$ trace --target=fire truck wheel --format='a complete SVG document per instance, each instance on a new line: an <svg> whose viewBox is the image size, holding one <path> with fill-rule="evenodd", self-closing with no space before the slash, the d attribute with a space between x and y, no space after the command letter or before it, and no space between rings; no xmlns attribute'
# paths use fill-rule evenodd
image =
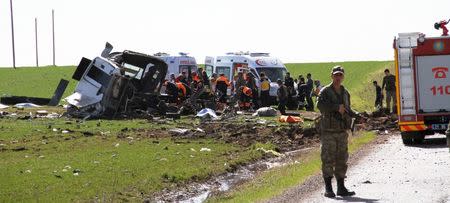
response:
<svg viewBox="0 0 450 203"><path fill-rule="evenodd" d="M414 144L422 144L424 141L425 136L422 134L418 135L416 135L413 139Z"/></svg>
<svg viewBox="0 0 450 203"><path fill-rule="evenodd" d="M401 136L402 138L403 144L408 145L409 145L413 144L413 140L411 134L407 132L401 132Z"/></svg>

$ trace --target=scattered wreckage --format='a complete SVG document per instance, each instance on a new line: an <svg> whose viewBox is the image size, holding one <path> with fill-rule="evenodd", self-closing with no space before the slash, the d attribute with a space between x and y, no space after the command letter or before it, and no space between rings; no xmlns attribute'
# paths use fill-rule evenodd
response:
<svg viewBox="0 0 450 203"><path fill-rule="evenodd" d="M169 95L161 93L168 68L167 63L159 57L126 50L122 52L111 52L113 48L111 44L107 43L101 55L91 60L83 57L71 78L79 81L73 94L65 98L69 105L66 115L74 117L85 118L110 118L108 119L131 117L136 118L157 115L163 115L167 117L179 118L180 114L194 114L204 108L210 108L215 109L215 96L203 88L199 89L192 89L190 95L182 104L176 105L167 104Z"/></svg>
<svg viewBox="0 0 450 203"><path fill-rule="evenodd" d="M83 57L73 75L72 78L79 81L73 94L65 98L69 105L67 111L67 115L75 117L90 118L115 118L119 115L125 115L138 112L138 111L145 112L151 111L163 114L167 111L167 107L164 101L160 100L159 95L160 90L167 72L167 65L164 61L157 57L126 50L122 52L111 52L113 48L112 44L106 43L106 46L101 55L91 60Z"/></svg>

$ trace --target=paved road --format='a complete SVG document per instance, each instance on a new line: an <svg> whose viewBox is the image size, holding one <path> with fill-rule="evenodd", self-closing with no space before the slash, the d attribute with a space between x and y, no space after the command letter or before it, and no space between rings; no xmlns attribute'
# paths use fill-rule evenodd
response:
<svg viewBox="0 0 450 203"><path fill-rule="evenodd" d="M347 185L349 189L356 191L356 196L349 198L342 198L340 197L333 199L323 197L323 187L309 195L303 195L300 197L290 196L288 202L396 202L450 202L450 154L448 149L445 144L445 138L441 135L434 136L421 145L407 147L403 145L400 136L396 135L391 137L386 143L377 145L373 151L363 158L356 165L349 167Z"/></svg>

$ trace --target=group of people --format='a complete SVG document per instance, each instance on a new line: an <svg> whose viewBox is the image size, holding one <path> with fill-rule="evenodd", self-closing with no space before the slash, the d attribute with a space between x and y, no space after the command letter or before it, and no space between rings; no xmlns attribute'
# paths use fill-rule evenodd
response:
<svg viewBox="0 0 450 203"><path fill-rule="evenodd" d="M169 102L174 103L180 103L193 93L201 91L211 95L216 94L219 103L227 103L228 99L227 90L231 89L231 95L237 99L240 109L244 110L255 109L262 107L267 107L274 103L273 99L270 95L270 91L271 87L269 79L265 73L261 71L259 82L254 75L248 72L238 72L230 81L223 72L219 74L213 73L210 77L201 67L199 69L188 74L184 71L177 76L171 73L169 79L164 82L165 91L169 96ZM278 108L281 113L285 114L286 107L289 109L295 109L313 111L314 105L312 97L318 96L322 87L319 80L313 80L312 76L309 72L305 78L300 74L297 79L293 79L288 71L284 80L278 79L277 82L279 87L277 92Z"/></svg>
<svg viewBox="0 0 450 203"><path fill-rule="evenodd" d="M240 108L244 110L252 108L256 109L262 106L270 106L270 97L269 93L270 89L270 83L264 73L260 74L261 79L258 86L254 75L242 72L238 72L236 76L230 81L224 73L215 74L214 72L210 77L201 67L199 69L188 74L185 72L180 73L177 77L173 74L170 74L169 80L164 81L165 92L169 95L169 103L180 103L183 101L193 93L198 92L202 92L211 95L216 95L218 99L218 102L224 104L228 102L228 89L231 89L231 95L237 98Z"/></svg>
<svg viewBox="0 0 450 203"><path fill-rule="evenodd" d="M201 67L196 71L194 71L189 74L184 71L177 76L176 77L174 73L170 74L169 79L164 81L163 86L165 88L165 92L169 97L169 103L175 103L179 104L185 100L188 97L193 94L201 91L207 94L210 94L210 90L211 84L206 72Z"/></svg>
<svg viewBox="0 0 450 203"><path fill-rule="evenodd" d="M303 75L299 75L297 80L292 78L289 72L285 75L284 83L280 78L277 82L279 86L277 94L278 98L278 108L281 113L285 114L286 107L289 109L297 109L301 110L305 109L308 111L314 111L314 103L312 97L317 97L321 91L322 87L319 80L313 80L311 73L307 73L306 80Z"/></svg>
<svg viewBox="0 0 450 203"><path fill-rule="evenodd" d="M383 109L383 105L382 102L384 97L383 90L384 88L386 97L386 111L391 114L391 109L393 114L394 113L396 112L397 101L396 96L396 79L395 75L391 74L389 70L385 68L384 72L385 76L383 78L382 85L381 87L379 86L377 81L373 81L373 86L374 84L376 94L375 103L375 107L378 109ZM391 101L392 103L392 108L391 107Z"/></svg>

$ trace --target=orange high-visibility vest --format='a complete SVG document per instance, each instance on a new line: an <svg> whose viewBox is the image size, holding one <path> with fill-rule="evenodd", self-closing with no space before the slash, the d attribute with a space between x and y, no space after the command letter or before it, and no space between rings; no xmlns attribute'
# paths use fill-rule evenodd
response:
<svg viewBox="0 0 450 203"><path fill-rule="evenodd" d="M228 86L230 86L230 84L227 78L225 77L227 76L221 76L216 80L217 84L219 82L226 82L224 83Z"/></svg>
<svg viewBox="0 0 450 203"><path fill-rule="evenodd" d="M247 96L251 97L252 95L252 90L249 88L245 86L244 85L242 92L243 90L243 93Z"/></svg>
<svg viewBox="0 0 450 203"><path fill-rule="evenodd" d="M194 80L192 81L199 82L200 82L200 79L198 75L194 75L192 79Z"/></svg>
<svg viewBox="0 0 450 203"><path fill-rule="evenodd" d="M180 91L181 88L183 96L183 97L187 95L186 94L187 91L184 85L180 82L176 82L177 87Z"/></svg>

